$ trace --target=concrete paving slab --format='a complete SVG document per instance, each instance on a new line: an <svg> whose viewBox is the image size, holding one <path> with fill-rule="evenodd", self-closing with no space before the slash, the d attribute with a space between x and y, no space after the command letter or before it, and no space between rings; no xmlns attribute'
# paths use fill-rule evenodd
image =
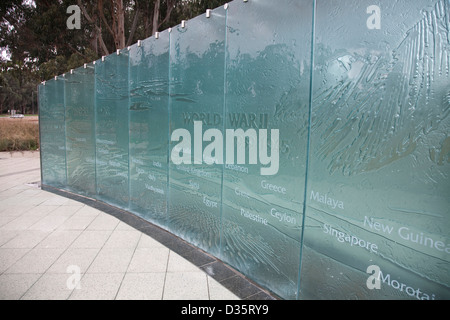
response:
<svg viewBox="0 0 450 320"><path fill-rule="evenodd" d="M7 242L1 246L3 248L27 248L32 249L50 234L50 231L34 230L22 230L17 233L17 235ZM0 231L2 233L4 231Z"/></svg>
<svg viewBox="0 0 450 320"><path fill-rule="evenodd" d="M45 273L57 273L66 274L66 278L74 265L81 273L85 273L94 260L98 254L100 250L99 248L68 248L51 266Z"/></svg>
<svg viewBox="0 0 450 320"><path fill-rule="evenodd" d="M166 276L165 284L164 289L163 300L209 300L208 285L207 276L205 273L198 271L185 271L183 272L168 272Z"/></svg>
<svg viewBox="0 0 450 320"><path fill-rule="evenodd" d="M0 248L0 273L2 273L12 266L14 264L20 259L27 253L31 250L30 249L20 248Z"/></svg>
<svg viewBox="0 0 450 320"><path fill-rule="evenodd" d="M117 230L117 229L112 232L110 236L104 245L104 248L134 248L136 247L141 235L140 231L134 230Z"/></svg>
<svg viewBox="0 0 450 320"><path fill-rule="evenodd" d="M170 250L164 247L154 248L136 248L127 270L127 272L136 273L146 273L150 272L159 273L164 273L167 271L167 267L169 258L169 254Z"/></svg>
<svg viewBox="0 0 450 320"><path fill-rule="evenodd" d="M73 290L73 289L67 286L67 281L68 279L67 274L45 273L29 288L21 298L21 300L65 300L69 297Z"/></svg>
<svg viewBox="0 0 450 320"><path fill-rule="evenodd" d="M0 300L19 300L31 287L43 274L38 273L34 274L6 274L4 273L0 275Z"/></svg>
<svg viewBox="0 0 450 320"><path fill-rule="evenodd" d="M50 234L38 244L37 244L36 248L60 248L65 249L69 247L82 232L79 230L56 230Z"/></svg>
<svg viewBox="0 0 450 320"><path fill-rule="evenodd" d="M74 288L71 294L68 299L71 300L112 300L116 299L117 294L119 290L121 284L124 278L125 273L115 273L109 271L105 273L87 273L82 276L79 283L79 288Z"/></svg>
<svg viewBox="0 0 450 320"><path fill-rule="evenodd" d="M166 276L164 272L155 272L149 273L141 272L137 273L127 272L122 282L116 298L118 300L162 300L163 296L165 277Z"/></svg>
<svg viewBox="0 0 450 320"><path fill-rule="evenodd" d="M12 273L16 274L23 273L45 273L48 268L57 260L64 250L60 248L34 248L28 252L21 258L4 272L7 273Z"/></svg>
<svg viewBox="0 0 450 320"><path fill-rule="evenodd" d="M133 215L84 197L79 197L57 190L40 189L40 160L38 152L0 153L0 299L61 300L67 299L98 300L108 299L169 300L231 300L247 297L239 293L238 282L245 288L246 280L234 271L215 259L167 232ZM252 294L263 291L253 288Z"/></svg>
<svg viewBox="0 0 450 320"><path fill-rule="evenodd" d="M102 248L88 269L86 273L125 273L127 270L134 252L135 248Z"/></svg>
<svg viewBox="0 0 450 320"><path fill-rule="evenodd" d="M0 229L0 247L1 247L15 237L21 232L17 230L10 230Z"/></svg>
<svg viewBox="0 0 450 320"><path fill-rule="evenodd" d="M114 230L119 223L120 222L117 218L105 214L101 214L96 217L88 227L87 229L90 230Z"/></svg>
<svg viewBox="0 0 450 320"><path fill-rule="evenodd" d="M73 215L70 217L61 224L57 229L58 230L85 230L95 218L95 216L79 216Z"/></svg>
<svg viewBox="0 0 450 320"><path fill-rule="evenodd" d="M75 248L102 248L104 244L107 240L112 232L111 230L84 230L76 240L72 243L70 247Z"/></svg>

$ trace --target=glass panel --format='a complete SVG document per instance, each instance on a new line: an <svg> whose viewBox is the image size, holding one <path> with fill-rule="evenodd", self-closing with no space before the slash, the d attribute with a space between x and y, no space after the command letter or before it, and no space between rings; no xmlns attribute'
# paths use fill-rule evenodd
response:
<svg viewBox="0 0 450 320"><path fill-rule="evenodd" d="M95 65L96 87L96 172L97 190L98 198L123 208L128 206L129 195L128 148L128 116L129 102L128 79L128 50L124 50L118 55L114 53L104 58L105 61L98 60Z"/></svg>
<svg viewBox="0 0 450 320"><path fill-rule="evenodd" d="M448 1L405 1L383 2L375 7L373 0L317 1L310 170L308 176L307 208L302 261L301 297L329 299L371 298L384 299L448 299L450 295L450 230L449 129L449 82ZM380 289L374 288L379 283Z"/></svg>
<svg viewBox="0 0 450 320"><path fill-rule="evenodd" d="M184 239L209 252L217 252L220 246L220 221L222 165L220 160L221 145L214 152L212 140L219 142L218 135L207 136L206 132L221 134L223 126L222 118L224 102L225 11L222 7L212 11L211 17L207 18L203 15L187 22L184 28L180 25L174 28L171 33L170 66L170 128L171 132L169 189L170 193L170 230Z"/></svg>
<svg viewBox="0 0 450 320"><path fill-rule="evenodd" d="M153 37L143 41L140 47L136 45L131 47L130 54L130 181L130 209L146 219L163 225L166 223L168 170L167 165L168 141L168 102L169 32L164 32L159 34L159 40Z"/></svg>
<svg viewBox="0 0 450 320"><path fill-rule="evenodd" d="M169 230L191 243L211 253L283 298L330 299L450 299L450 179L450 116L449 0L394 1L376 4L369 0L257 0L246 2L239 0L212 11L210 19L203 15L131 47L88 66L39 85L41 171L43 184L93 196L112 205L129 210Z"/></svg>
<svg viewBox="0 0 450 320"><path fill-rule="evenodd" d="M42 180L42 184L57 187L64 187L66 184L66 155L65 132L65 116L64 93L64 85L65 81L64 77L60 76L55 80L46 81L45 85L40 85L39 90L39 113L40 135L41 166Z"/></svg>
<svg viewBox="0 0 450 320"><path fill-rule="evenodd" d="M72 74L66 74L65 98L66 104L66 135L67 157L67 185L70 189L85 195L95 195L95 128L94 105L95 101L94 88L94 67L92 64L84 68L75 69Z"/></svg>
<svg viewBox="0 0 450 320"><path fill-rule="evenodd" d="M297 291L304 191L309 101L312 15L312 1L281 1L261 0L248 2L236 1L229 4L227 23L227 66L226 127L227 131L226 162L224 170L223 197L223 220L224 226L223 259L257 282L266 286L284 298L295 298Z"/></svg>

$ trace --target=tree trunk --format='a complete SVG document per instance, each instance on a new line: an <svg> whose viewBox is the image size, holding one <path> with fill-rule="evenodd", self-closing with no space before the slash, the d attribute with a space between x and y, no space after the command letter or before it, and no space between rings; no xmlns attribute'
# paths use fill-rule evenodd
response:
<svg viewBox="0 0 450 320"><path fill-rule="evenodd" d="M93 38L91 40L92 49L97 52L98 52L97 41L99 42L102 49L104 55L108 55L110 53L109 52L103 40L101 29L96 23L96 19L93 19L88 13L86 9L81 2L81 0L78 0L77 2L83 13L88 22L94 26L94 34L92 34Z"/></svg>
<svg viewBox="0 0 450 320"><path fill-rule="evenodd" d="M125 31L124 20L125 22L124 11L123 0L112 0L113 8L113 27L114 37L116 49L123 49L125 46Z"/></svg>
<svg viewBox="0 0 450 320"><path fill-rule="evenodd" d="M160 6L160 0L156 0L154 9L153 14L152 34L153 36L158 30L159 24Z"/></svg>
<svg viewBox="0 0 450 320"><path fill-rule="evenodd" d="M150 27L149 18L147 14L144 14L144 28L145 38L147 38L151 36L150 31Z"/></svg>
<svg viewBox="0 0 450 320"><path fill-rule="evenodd" d="M98 35L97 30L93 30L90 36L90 46L93 51L97 54L97 56L99 55L98 46Z"/></svg>
<svg viewBox="0 0 450 320"><path fill-rule="evenodd" d="M175 6L175 0L167 0L167 6L166 15L164 19L159 23L158 28L159 30L159 27L170 19L171 13Z"/></svg>
<svg viewBox="0 0 450 320"><path fill-rule="evenodd" d="M135 11L135 15L133 21L132 27L131 29L128 37L127 46L130 46L132 43L137 26L138 21L140 16L140 13L139 8L136 7Z"/></svg>

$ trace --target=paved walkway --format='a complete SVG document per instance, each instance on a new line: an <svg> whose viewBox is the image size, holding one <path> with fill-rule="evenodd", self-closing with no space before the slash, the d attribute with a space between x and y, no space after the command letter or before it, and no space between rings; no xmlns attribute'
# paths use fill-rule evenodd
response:
<svg viewBox="0 0 450 320"><path fill-rule="evenodd" d="M42 190L37 186L40 179L40 161L38 152L0 153L0 299L16 300L21 299L124 299L175 300L232 300L242 298L261 298L261 292L245 283L231 271L223 272L222 278L213 277L216 261L207 261L204 266L195 265L181 255L163 245L145 232L140 231L114 216L75 200ZM230 290L237 286L240 290ZM227 282L228 277L234 281ZM188 251L184 249L180 253Z"/></svg>

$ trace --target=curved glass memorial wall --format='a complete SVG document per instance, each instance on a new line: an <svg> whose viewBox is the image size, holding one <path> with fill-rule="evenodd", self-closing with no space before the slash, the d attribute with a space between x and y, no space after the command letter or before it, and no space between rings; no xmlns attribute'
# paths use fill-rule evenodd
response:
<svg viewBox="0 0 450 320"><path fill-rule="evenodd" d="M283 299L450 299L450 293L450 115L450 2L446 0L428 0L379 2L356 0L236 0L121 50L39 85L42 186L65 190L99 200L135 214L163 228L223 261Z"/></svg>

